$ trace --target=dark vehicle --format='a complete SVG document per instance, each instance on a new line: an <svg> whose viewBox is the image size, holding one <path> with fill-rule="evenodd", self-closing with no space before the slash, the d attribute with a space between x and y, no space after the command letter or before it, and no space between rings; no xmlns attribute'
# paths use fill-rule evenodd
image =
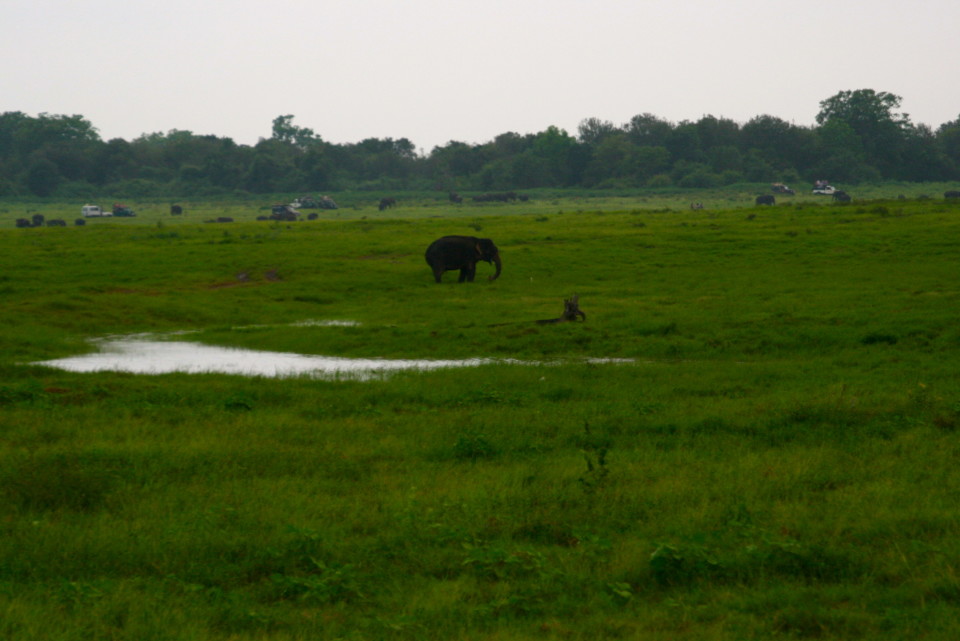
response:
<svg viewBox="0 0 960 641"><path fill-rule="evenodd" d="M304 208L305 209L313 209L311 208L332 210L338 208L337 204L328 196L322 195L317 198L306 196L299 197L293 201L290 206L296 209Z"/></svg>
<svg viewBox="0 0 960 641"><path fill-rule="evenodd" d="M295 208L290 205L277 204L272 206L272 212L270 216L270 220L287 221L297 221L299 218L299 213Z"/></svg>

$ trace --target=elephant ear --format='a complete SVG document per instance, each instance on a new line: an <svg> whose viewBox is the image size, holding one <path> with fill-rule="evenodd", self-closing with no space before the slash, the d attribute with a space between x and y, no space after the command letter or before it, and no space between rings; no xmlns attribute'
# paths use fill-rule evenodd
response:
<svg viewBox="0 0 960 641"><path fill-rule="evenodd" d="M478 257L482 257L483 253L480 242L477 242L475 247L476 253Z"/></svg>

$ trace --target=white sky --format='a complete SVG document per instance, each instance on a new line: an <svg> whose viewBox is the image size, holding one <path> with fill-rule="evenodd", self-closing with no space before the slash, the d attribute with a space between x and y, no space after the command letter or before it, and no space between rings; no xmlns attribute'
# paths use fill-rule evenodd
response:
<svg viewBox="0 0 960 641"><path fill-rule="evenodd" d="M354 143L366 138L408 138L424 153L451 140L482 144L505 132L536 133L554 124L575 136L581 120L592 116L619 125L645 111L675 123L709 114L742 122L766 113L800 125L812 125L821 101L843 90L870 89L898 94L911 121L935 127L960 117L960 84L955 76L960 57L960 0L457 0L0 0L0 110L84 116L106 140L177 129L231 138L244 145L270 135L274 117L294 114L293 125L310 128L330 143Z"/></svg>

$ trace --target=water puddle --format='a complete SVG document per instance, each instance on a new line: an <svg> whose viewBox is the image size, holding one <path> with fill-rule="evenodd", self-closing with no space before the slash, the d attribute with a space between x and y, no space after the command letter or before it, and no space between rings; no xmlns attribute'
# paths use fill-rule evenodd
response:
<svg viewBox="0 0 960 641"><path fill-rule="evenodd" d="M118 372L145 374L185 373L192 374L214 373L279 378L303 376L321 379L367 380L403 370L425 371L448 368L473 367L494 363L531 366L556 365L561 362L525 361L510 359L476 358L454 360L357 358L299 354L214 346L177 339L197 332L197 329L161 334L147 333L99 338L91 341L99 350L95 353L37 362L32 364L81 373ZM277 327L354 327L360 324L349 320L305 320L285 325L251 325L232 328L236 330L246 330ZM633 363L632 359L590 358L579 361L587 363Z"/></svg>
<svg viewBox="0 0 960 641"><path fill-rule="evenodd" d="M362 380L402 370L431 370L444 368L469 367L493 363L532 364L513 360L481 358L449 360L349 358L264 351L213 346L183 341L166 341L135 337L94 341L100 352L33 363L74 372L86 373L111 371L143 374L188 373L217 373L278 378L304 376L319 378L358 379Z"/></svg>

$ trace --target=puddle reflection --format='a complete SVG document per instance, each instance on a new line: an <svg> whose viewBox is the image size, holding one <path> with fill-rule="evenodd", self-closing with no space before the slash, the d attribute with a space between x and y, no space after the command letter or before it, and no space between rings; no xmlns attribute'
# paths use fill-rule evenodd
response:
<svg viewBox="0 0 960 641"><path fill-rule="evenodd" d="M478 358L459 360L417 360L371 359L305 355L213 346L181 341L161 341L141 339L114 339L97 341L100 352L33 363L70 371L83 373L109 371L142 374L189 373L217 373L281 378L299 376L363 379L401 370L430 370L444 368L477 366L494 362L523 364L514 360Z"/></svg>

